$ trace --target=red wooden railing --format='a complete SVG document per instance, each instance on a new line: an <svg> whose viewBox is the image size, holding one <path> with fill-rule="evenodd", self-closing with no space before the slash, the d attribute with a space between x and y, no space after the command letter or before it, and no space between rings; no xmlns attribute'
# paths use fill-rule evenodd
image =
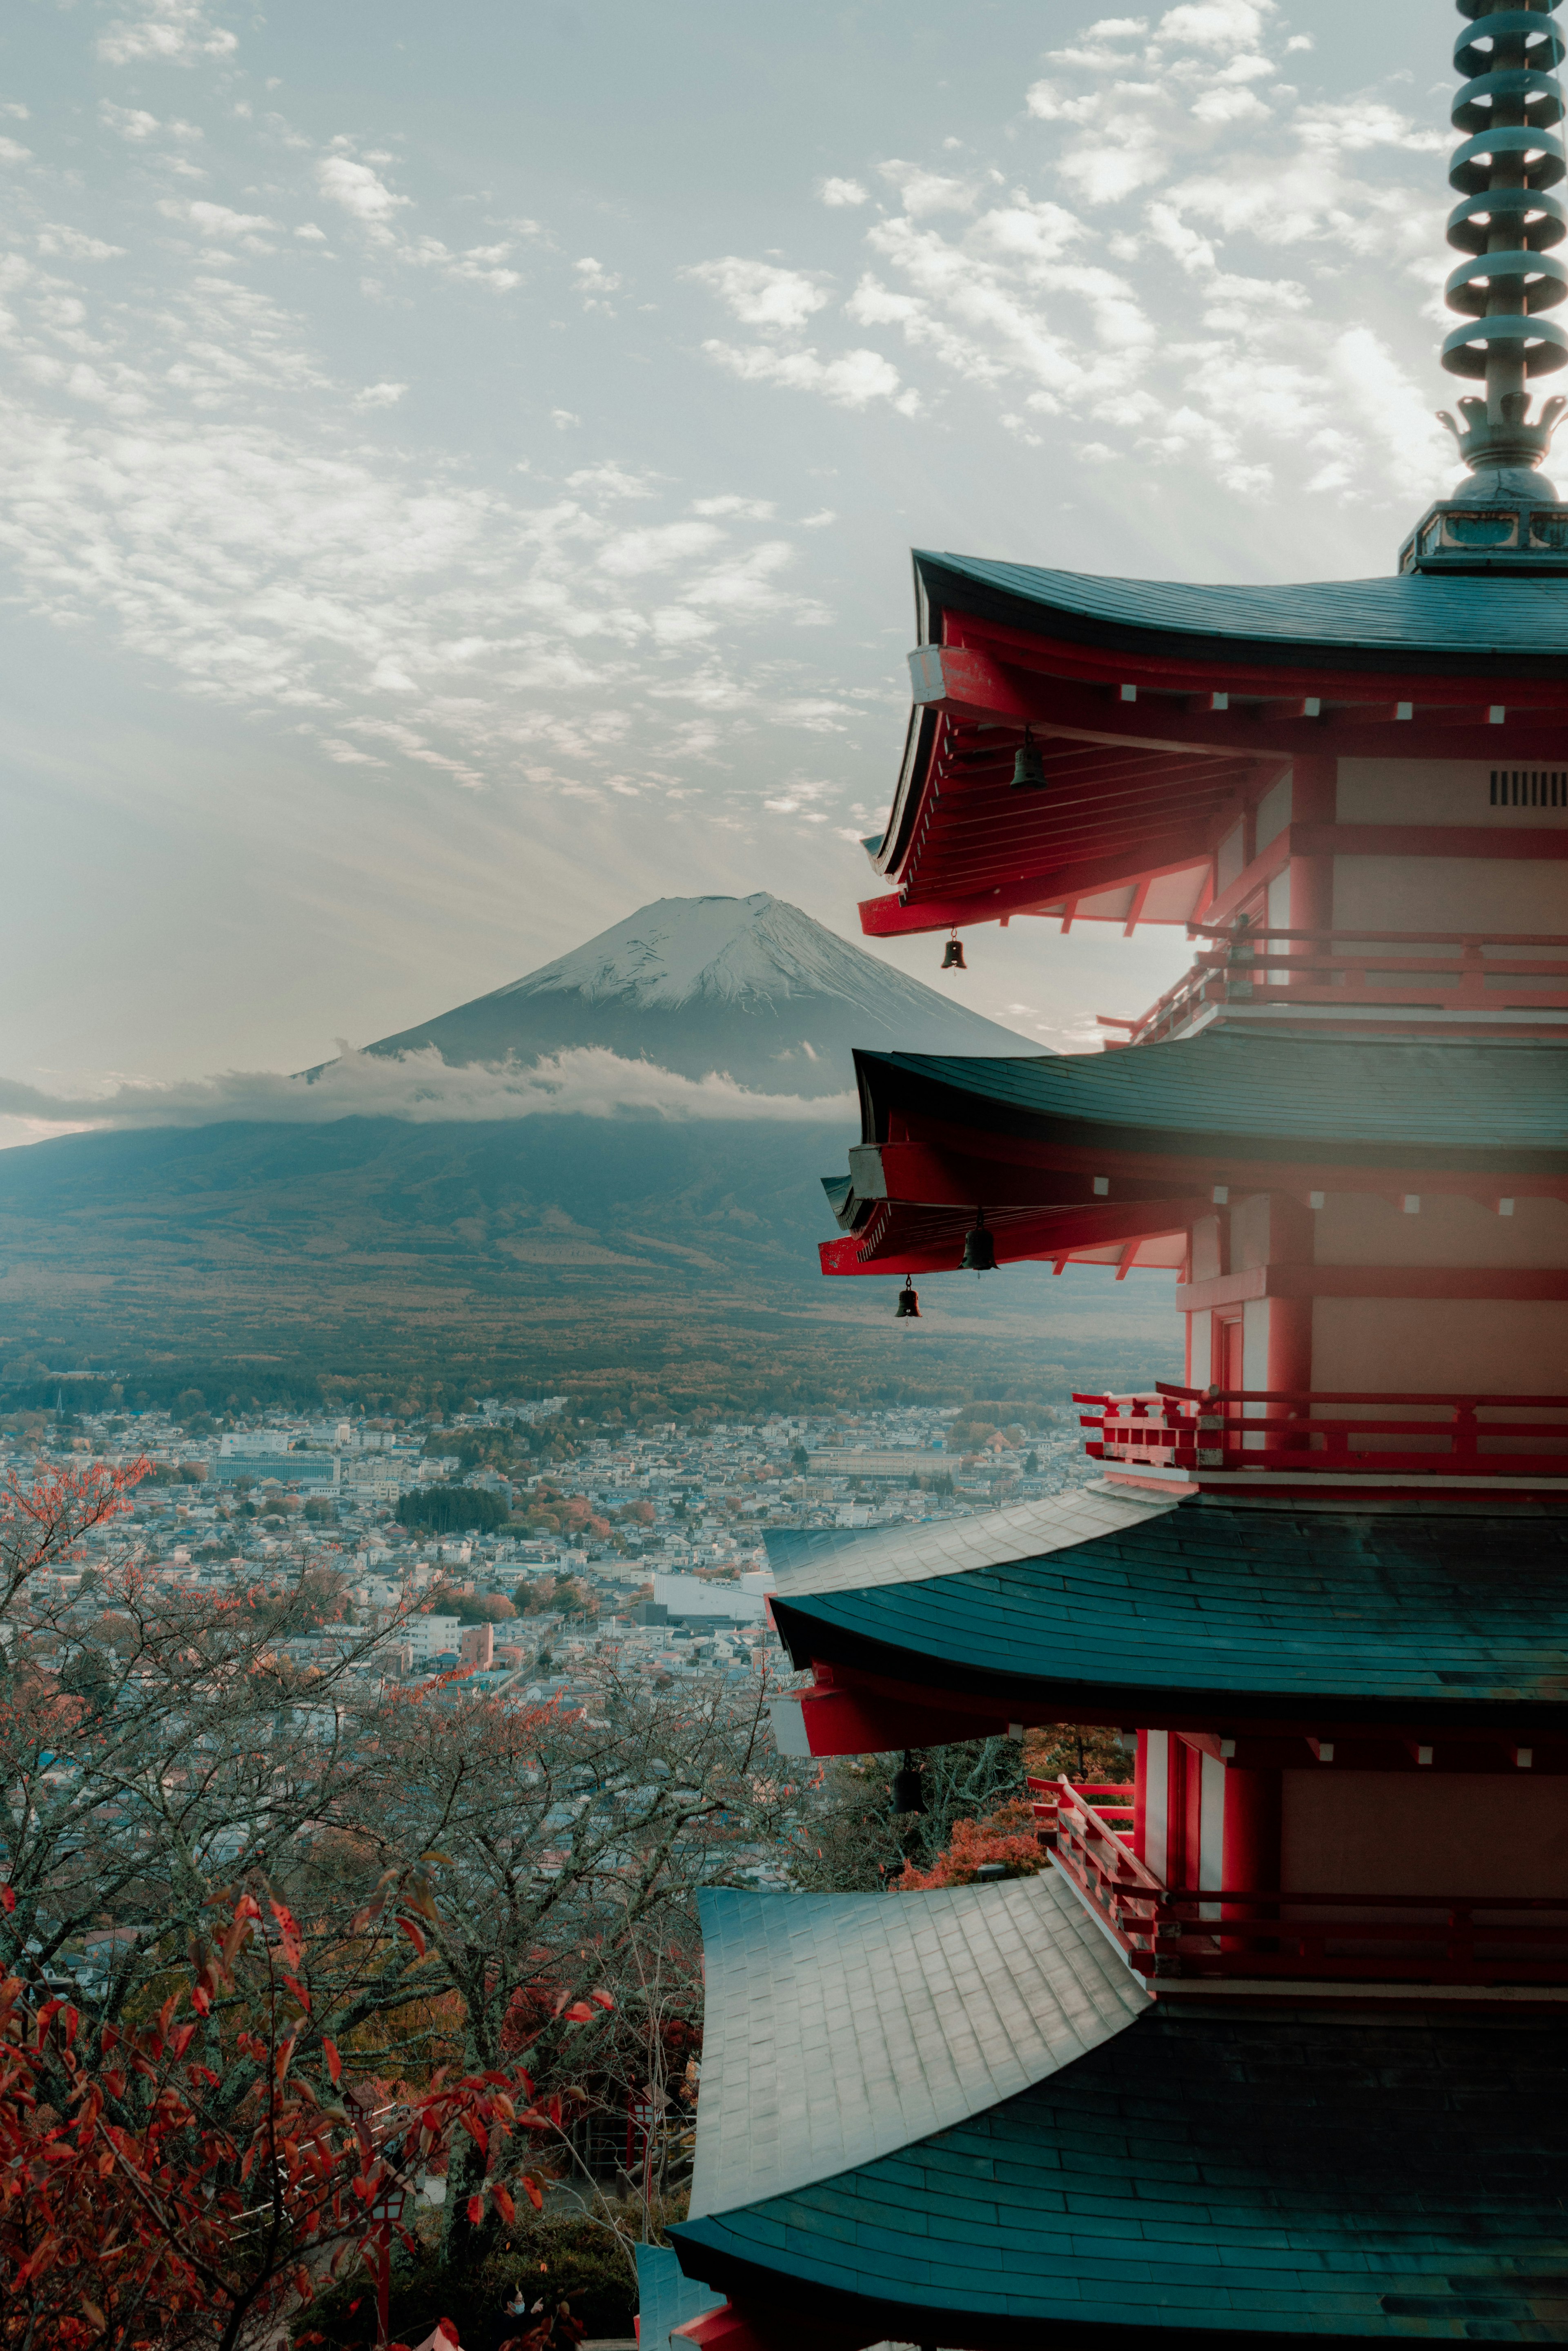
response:
<svg viewBox="0 0 1568 2351"><path fill-rule="evenodd" d="M1277 1471L1308 1474L1363 1471L1490 1477L1568 1477L1568 1395L1508 1395L1439 1393L1301 1392L1197 1389L1157 1382L1153 1392L1124 1395L1073 1395L1075 1403L1098 1408L1081 1416L1082 1426L1099 1433L1084 1445L1091 1458L1179 1470ZM1403 1417L1397 1408L1409 1407L1423 1416Z"/></svg>
<svg viewBox="0 0 1568 2351"><path fill-rule="evenodd" d="M1064 1779L1057 1783L1030 1782L1043 1796L1034 1809L1056 1860L1118 1940L1132 1969L1142 1976L1482 1984L1568 1983L1568 1900L1528 1896L1348 1896L1256 1887L1166 1888L1134 1857L1112 1815L1132 1808L1090 1801L1129 1792L1074 1785Z"/></svg>
<svg viewBox="0 0 1568 2351"><path fill-rule="evenodd" d="M1129 1045L1158 1041L1188 1026L1205 1005L1238 1002L1395 1012L1406 1006L1463 1014L1507 1009L1568 1010L1568 936L1556 935L1306 931L1260 926L1218 930L1189 924L1189 935L1220 942L1199 951L1191 969L1136 1019L1100 1015L1101 1026L1127 1029Z"/></svg>

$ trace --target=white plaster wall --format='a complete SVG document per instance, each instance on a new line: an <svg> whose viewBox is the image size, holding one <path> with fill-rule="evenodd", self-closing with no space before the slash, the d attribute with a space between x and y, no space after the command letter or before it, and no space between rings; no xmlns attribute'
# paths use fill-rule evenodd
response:
<svg viewBox="0 0 1568 2351"><path fill-rule="evenodd" d="M1479 1895L1502 1893L1568 1897L1568 1781L1523 1773L1373 1772L1322 1766L1282 1773L1282 1885L1303 1893Z"/></svg>
<svg viewBox="0 0 1568 2351"><path fill-rule="evenodd" d="M1497 930L1555 935L1568 934L1568 859L1546 861L1431 857L1396 858L1337 856L1334 862L1334 929L1361 932L1376 924L1392 930L1467 932Z"/></svg>
<svg viewBox="0 0 1568 2351"><path fill-rule="evenodd" d="M1260 852L1291 821L1292 776L1288 772L1273 785L1258 804L1255 815L1255 847ZM1270 914L1270 922L1278 918L1271 904Z"/></svg>
<svg viewBox="0 0 1568 2351"><path fill-rule="evenodd" d="M1508 831L1568 826L1568 808L1493 808L1490 803L1490 763L1406 759L1341 758L1338 763L1337 814L1340 823L1406 823L1420 825L1495 826ZM1553 766L1568 774L1568 749Z"/></svg>
<svg viewBox="0 0 1568 2351"><path fill-rule="evenodd" d="M1444 1195L1422 1195L1419 1213L1408 1215L1392 1199L1369 1194L1329 1194L1313 1218L1317 1265L1568 1269L1568 1202L1526 1197L1516 1199L1512 1214L1505 1217L1483 1202Z"/></svg>
<svg viewBox="0 0 1568 2351"><path fill-rule="evenodd" d="M1562 1394L1568 1388L1568 1301L1343 1300L1319 1298L1313 1308L1313 1384L1316 1390L1524 1394Z"/></svg>

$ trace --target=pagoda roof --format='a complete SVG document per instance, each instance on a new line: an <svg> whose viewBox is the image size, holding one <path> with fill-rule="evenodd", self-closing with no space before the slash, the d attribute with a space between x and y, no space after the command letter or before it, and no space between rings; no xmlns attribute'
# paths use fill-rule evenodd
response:
<svg viewBox="0 0 1568 2351"><path fill-rule="evenodd" d="M1515 1166L1521 1153L1549 1155L1554 1169L1568 1160L1568 1046L1543 1040L1511 1044L1305 1038L1215 1027L1192 1038L1097 1053L991 1058L856 1051L866 1141L883 1141L890 1111L954 1117L996 1133L1212 1155L1216 1134L1260 1157L1298 1156L1303 1144L1318 1154L1377 1165L1404 1165L1416 1151L1456 1166Z"/></svg>
<svg viewBox="0 0 1568 2351"><path fill-rule="evenodd" d="M1560 764L1568 703L1568 579L1405 576L1299 584L1224 585L1107 578L918 550L914 556L918 627L910 662L914 705L900 777L883 833L864 845L894 893L862 903L862 928L885 936L1040 914L1143 923L1222 919L1243 876L1220 888L1213 866L1219 843L1300 758L1423 758L1511 767ZM1400 853L1396 827L1310 820L1299 811L1267 843L1270 856ZM1037 789L1015 789L1015 754L1031 743Z"/></svg>
<svg viewBox="0 0 1568 2351"><path fill-rule="evenodd" d="M1212 1720L1217 1701L1236 1724L1324 1726L1329 1720L1517 1729L1521 1708L1543 1728L1568 1725L1568 1517L1538 1511L1448 1511L1431 1503L1365 1509L1238 1505L1207 1496L1177 1500L1066 1545L1018 1539L1012 1557L962 1568L949 1556L933 1561L917 1528L902 1553L890 1530L868 1550L866 1582L853 1583L854 1555L841 1547L782 1558L772 1614L795 1663L844 1669L872 1687L931 1691L997 1710L1053 1708L1060 1719ZM971 1543L985 1544L987 1519L964 1522Z"/></svg>
<svg viewBox="0 0 1568 2351"><path fill-rule="evenodd" d="M1568 677L1568 580L1392 576L1286 584L1215 584L1103 576L915 549L914 555L922 643L941 643L943 619L949 609L1093 645L1192 653L1209 662L1231 653L1312 664L1331 654L1337 666L1385 669L1392 658L1413 668L1494 672L1500 662L1515 674Z"/></svg>
<svg viewBox="0 0 1568 2351"><path fill-rule="evenodd" d="M1328 2014L1191 2014L1161 2002L1095 2049L1001 2103L838 2174L674 2229L683 2266L778 2320L809 2310L808 2339L953 2341L990 2347L1106 2337L1189 2344L1235 2337L1340 2343L1425 2337L1508 2343L1568 2339L1568 2258L1559 2184L1568 2144L1568 2037L1559 2023L1516 2018L1479 2023L1416 2014L1389 2021ZM821 2055L810 2043L798 2051L802 2074L811 2079ZM874 1897L898 1910L928 1896Z"/></svg>
<svg viewBox="0 0 1568 2351"><path fill-rule="evenodd" d="M898 1902L883 1895L766 1895L729 1888L699 1891L705 1981L704 2072L689 2213L695 2220L810 2185L977 2114L1078 2059L1134 2022L1151 1997L1060 1872L948 1890Z"/></svg>

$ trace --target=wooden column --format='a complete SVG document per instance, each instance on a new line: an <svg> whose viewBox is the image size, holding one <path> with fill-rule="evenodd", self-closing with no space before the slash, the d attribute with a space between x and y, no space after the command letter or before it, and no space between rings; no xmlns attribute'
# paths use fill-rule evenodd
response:
<svg viewBox="0 0 1568 2351"><path fill-rule="evenodd" d="M1265 1384L1270 1392L1309 1392L1312 1384L1312 1301L1311 1297L1289 1298L1275 1295L1269 1300L1269 1331ZM1270 1195L1268 1258L1269 1265L1309 1267L1315 1261L1315 1235L1312 1211L1297 1196L1278 1193ZM1281 1433L1275 1432L1275 1442L1281 1441Z"/></svg>
<svg viewBox="0 0 1568 2351"><path fill-rule="evenodd" d="M1291 857L1290 868L1290 927L1294 930L1332 931L1333 917L1333 860L1332 856ZM1291 824L1333 824L1337 820L1337 758L1322 755L1297 758L1292 765Z"/></svg>
<svg viewBox="0 0 1568 2351"><path fill-rule="evenodd" d="M1281 1863L1282 1776L1280 1771L1226 1768L1223 1854L1225 1888L1255 1888L1270 1893L1279 1889ZM1227 1903L1221 1913L1226 1921L1269 1919L1277 1916L1277 1904ZM1221 1938L1221 1949L1241 1951L1273 1948L1270 1938L1227 1934Z"/></svg>

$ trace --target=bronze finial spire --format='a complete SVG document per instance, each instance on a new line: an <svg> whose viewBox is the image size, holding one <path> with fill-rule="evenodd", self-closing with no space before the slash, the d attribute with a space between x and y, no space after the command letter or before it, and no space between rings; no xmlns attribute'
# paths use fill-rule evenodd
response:
<svg viewBox="0 0 1568 2351"><path fill-rule="evenodd" d="M1455 43L1454 66L1464 79L1454 99L1450 120L1465 137L1450 161L1449 180L1460 198L1448 223L1448 240L1464 257L1448 277L1445 298L1463 320L1445 339L1441 361L1447 371L1486 387L1458 401L1459 418L1439 412L1474 477L1462 497L1435 505L1401 550L1401 572L1568 571L1568 515L1553 486L1537 472L1568 400L1552 398L1531 421L1530 382L1568 364L1568 332L1546 313L1568 298L1568 270L1553 251L1568 235L1568 212L1553 190L1568 174L1562 135L1565 102L1555 73L1568 47L1554 16L1561 0L1457 0L1467 25Z"/></svg>

